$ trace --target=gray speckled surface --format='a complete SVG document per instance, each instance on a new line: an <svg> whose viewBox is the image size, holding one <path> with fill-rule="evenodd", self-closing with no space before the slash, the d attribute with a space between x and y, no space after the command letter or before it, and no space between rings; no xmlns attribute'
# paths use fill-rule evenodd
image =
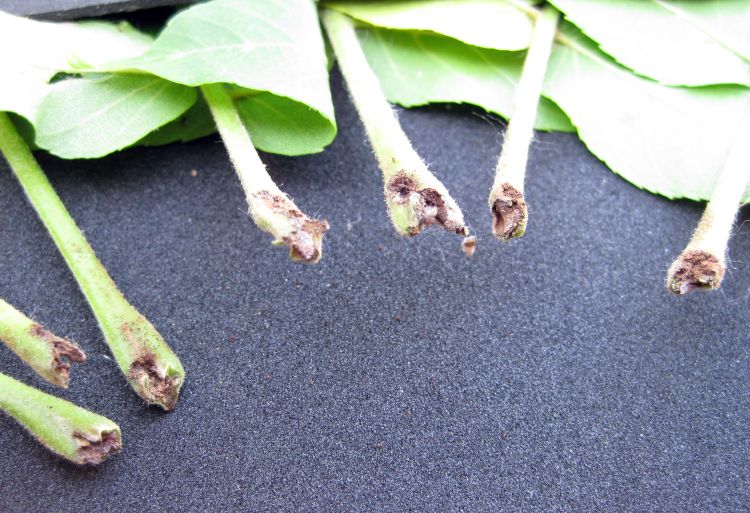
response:
<svg viewBox="0 0 750 513"><path fill-rule="evenodd" d="M324 154L300 158L265 157L274 175L307 211L327 216L331 224L323 261L317 266L295 265L246 219L242 192L217 138L158 149L137 149L100 161L66 162L47 157L41 159L56 187L121 288L163 333L183 360L189 378L177 411L167 415L141 405L118 373L82 297L5 165L0 166L0 290L3 296L56 331L80 341L91 362L75 370L71 389L62 395L118 421L123 429L126 451L97 469L77 469L49 455L6 417L0 418L1 510L5 512L303 510L741 511L750 498L748 291L750 238L744 225L732 244L733 267L720 293L675 299L661 288L665 269L688 237L700 211L698 205L669 202L640 191L608 172L573 136L540 134L532 150L528 189L532 217L526 237L505 247L490 239L485 200L501 135L499 124L467 109L436 108L402 112L401 119L420 151L453 192L481 239L474 259L464 258L456 237L433 230L414 240L400 240L390 229L382 201L380 179L359 124L336 75L334 85L341 135ZM0 366L14 376L49 390L2 348Z"/></svg>
<svg viewBox="0 0 750 513"><path fill-rule="evenodd" d="M117 13L136 11L142 9L191 3L197 0L0 0L0 10L14 14L53 20L60 20L87 17L94 17Z"/></svg>
<svg viewBox="0 0 750 513"><path fill-rule="evenodd" d="M323 154L293 159L264 155L272 173L304 210L327 217L331 224L323 260L317 267L294 264L246 219L243 194L217 138L156 149L136 149L99 161L62 161L43 155L40 162L122 290L171 343L189 372L178 409L169 415L143 406L124 383L76 285L3 161L0 165L0 294L56 332L81 342L91 361L74 369L71 389L59 394L116 420L124 430L125 452L96 469L78 469L48 454L8 418L0 415L0 509L3 513L207 511L746 511L750 502L750 310L750 234L743 223L731 245L732 265L723 288L715 294L676 298L662 290L666 266L686 242L701 210L697 204L666 201L634 188L605 169L572 134L539 134L532 150L527 191L531 212L528 234L507 247L491 240L485 201L501 136L500 124L471 109L440 107L401 112L401 120L419 150L452 192L480 237L477 254L467 261L455 236L431 230L415 240L400 240L388 226L377 168L337 73L333 85L341 135ZM18 379L52 391L1 347L0 368Z"/></svg>

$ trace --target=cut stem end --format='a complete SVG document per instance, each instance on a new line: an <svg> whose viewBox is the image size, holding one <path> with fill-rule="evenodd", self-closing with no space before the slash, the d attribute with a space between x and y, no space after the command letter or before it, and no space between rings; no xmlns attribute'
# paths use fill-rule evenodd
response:
<svg viewBox="0 0 750 513"><path fill-rule="evenodd" d="M41 391L0 373L0 410L10 415L32 434L41 444L53 452L71 462L79 465L98 464L122 449L120 428L112 421L69 402Z"/></svg>
<svg viewBox="0 0 750 513"><path fill-rule="evenodd" d="M412 237L417 235L425 228L432 225L436 225L462 236L466 237L469 233L464 223L461 211L447 193L442 193L435 188L428 187L420 188L417 181L403 173L398 173L386 183L386 200L389 212L394 226L401 235Z"/></svg>
<svg viewBox="0 0 750 513"><path fill-rule="evenodd" d="M476 236L467 236L462 241L462 247L464 254L468 257L472 257L476 249L477 243Z"/></svg>
<svg viewBox="0 0 750 513"><path fill-rule="evenodd" d="M128 380L138 395L150 405L157 405L166 411L171 411L175 406L179 397L179 393L183 380L181 373L164 368L156 363L154 355L144 355L133 362L128 373Z"/></svg>
<svg viewBox="0 0 750 513"><path fill-rule="evenodd" d="M525 232L528 216L528 210L523 193L508 183L504 183L491 195L490 201L493 218L493 235L503 242L507 242L514 238L521 237Z"/></svg>
<svg viewBox="0 0 750 513"><path fill-rule="evenodd" d="M70 377L70 368L72 363L84 363L86 360L86 356L82 349L74 342L64 338L58 337L35 322L29 330L30 334L36 339L49 345L51 349L52 361L50 372L46 372L43 377L53 384L60 387L65 388L69 387Z"/></svg>
<svg viewBox="0 0 750 513"><path fill-rule="evenodd" d="M322 255L322 241L325 233L329 228L328 221L310 218L306 215L285 195L267 190L262 190L252 194L252 200L250 204L250 215L260 228L274 236L274 244L288 246L290 257L293 261L307 263L317 263Z"/></svg>
<svg viewBox="0 0 750 513"><path fill-rule="evenodd" d="M718 289L725 273L725 267L721 259L710 253L700 250L685 250L678 258L669 269L666 286L668 290L679 295L683 295L695 290L713 290Z"/></svg>
<svg viewBox="0 0 750 513"><path fill-rule="evenodd" d="M121 451L122 447L121 434L115 430L101 431L97 436L93 436L81 433L74 433L73 436L79 445L77 452L78 458L75 463L84 465L86 464L97 465L111 456Z"/></svg>

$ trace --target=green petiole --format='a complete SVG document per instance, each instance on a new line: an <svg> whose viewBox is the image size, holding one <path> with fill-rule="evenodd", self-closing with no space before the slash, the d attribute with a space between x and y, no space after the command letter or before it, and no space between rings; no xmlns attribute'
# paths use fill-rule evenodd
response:
<svg viewBox="0 0 750 513"><path fill-rule="evenodd" d="M6 114L0 112L0 148L30 201L61 253L89 303L107 342L120 368L137 394L150 404L155 404L170 411L176 404L185 373L179 360L151 323L126 300L99 260L83 234L77 226L25 143Z"/></svg>
<svg viewBox="0 0 750 513"><path fill-rule="evenodd" d="M23 426L42 444L55 453L76 464L97 464L121 450L122 446L120 428L111 420L86 410L72 403L47 394L0 373L0 408L14 418Z"/></svg>
<svg viewBox="0 0 750 513"><path fill-rule="evenodd" d="M302 213L289 197L280 190L270 177L254 146L249 134L240 117L231 95L222 84L201 85L201 90L244 190L249 207L249 213L256 225L274 237L273 244L289 246L291 260L309 263L315 263L320 260L322 253L322 239L329 226L326 220L313 219Z"/></svg>
<svg viewBox="0 0 750 513"><path fill-rule="evenodd" d="M524 194L524 184L527 165L529 147L532 139L542 87L559 19L559 13L552 5L546 5L535 18L535 27L524 64L521 76L514 95L512 115L506 129L501 152L496 169L495 179L489 197L489 204L493 217L493 235L504 242L522 236L525 232L528 216L528 210Z"/></svg>
<svg viewBox="0 0 750 513"><path fill-rule="evenodd" d="M694 290L713 290L719 288L726 270L726 253L737 211L750 182L750 167L746 164L750 158L750 106L748 106L729 152L722 171L715 185L714 190L691 239L685 249L669 268L666 281L667 290L682 296Z"/></svg>
<svg viewBox="0 0 750 513"><path fill-rule="evenodd" d="M385 199L391 220L398 233L405 236L414 236L430 225L437 225L461 235L468 236L462 212L445 187L429 170L412 145L397 119L380 86L378 79L370 67L359 42L352 19L337 11L321 9L321 18L353 102L361 119L383 175ZM464 242L464 248L468 255L473 252L476 240L472 237L467 237Z"/></svg>
<svg viewBox="0 0 750 513"><path fill-rule="evenodd" d="M86 356L79 346L73 342L56 336L31 319L26 316L4 300L0 299L0 339L40 376L52 384L67 389L70 380L69 371L71 362L82 363L86 361Z"/></svg>

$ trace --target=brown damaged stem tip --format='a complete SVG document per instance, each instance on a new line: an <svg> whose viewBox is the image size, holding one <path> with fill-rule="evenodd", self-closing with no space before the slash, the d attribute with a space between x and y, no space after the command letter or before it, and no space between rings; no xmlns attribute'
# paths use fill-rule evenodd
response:
<svg viewBox="0 0 750 513"><path fill-rule="evenodd" d="M251 205L251 214L259 225L268 227L266 230L276 237L276 241L289 247L290 257L293 261L307 263L317 263L322 255L322 242L324 234L330 228L327 220L312 219L299 210L293 202L286 196L264 190L253 194L254 198L260 201L261 205L268 209L270 220L264 219L265 212L257 210ZM276 216L280 216L283 222L279 223L272 220Z"/></svg>
<svg viewBox="0 0 750 513"><path fill-rule="evenodd" d="M713 290L719 288L725 272L725 267L715 255L699 250L689 250L682 253L678 259L673 263L668 273L667 284L668 290L682 296L694 290Z"/></svg>
<svg viewBox="0 0 750 513"><path fill-rule="evenodd" d="M74 342L64 338L58 337L49 331L45 329L38 323L34 323L30 328L29 331L32 336L49 344L52 351L52 372L45 377L53 384L63 388L67 388L70 381L70 371L71 363L84 363L86 360L86 356L82 349Z"/></svg>
<svg viewBox="0 0 750 513"><path fill-rule="evenodd" d="M131 364L128 375L128 378L134 386L139 396L149 403L158 405L166 411L171 411L175 406L178 400L181 383L179 378L166 376L157 364L153 355L143 355Z"/></svg>
<svg viewBox="0 0 750 513"><path fill-rule="evenodd" d="M325 233L329 228L328 220L320 220L307 218L295 230L292 235L284 239L284 243L290 247L290 258L294 261L306 263L317 263L320 259L322 255L322 240Z"/></svg>
<svg viewBox="0 0 750 513"><path fill-rule="evenodd" d="M468 257L472 257L476 249L477 243L476 236L467 236L462 241L462 247L464 254Z"/></svg>
<svg viewBox="0 0 750 513"><path fill-rule="evenodd" d="M415 216L409 218L417 221L405 228L408 236L414 236L418 234L426 227L432 225L437 225L447 230L463 236L468 236L468 231L461 219L461 214L449 205L438 190L431 188L425 188L419 189L415 180L401 172L394 176L388 183L389 200L398 205L410 205Z"/></svg>
<svg viewBox="0 0 750 513"><path fill-rule="evenodd" d="M100 436L93 439L81 433L74 433L74 437L79 444L79 448L77 449L78 459L77 463L82 464L91 464L95 465L100 463L112 455L120 452L122 445L120 434L115 431L103 431Z"/></svg>
<svg viewBox="0 0 750 513"><path fill-rule="evenodd" d="M525 231L527 220L527 207L523 193L519 191L508 183L504 184L492 203L493 225L493 235L504 242L523 235Z"/></svg>

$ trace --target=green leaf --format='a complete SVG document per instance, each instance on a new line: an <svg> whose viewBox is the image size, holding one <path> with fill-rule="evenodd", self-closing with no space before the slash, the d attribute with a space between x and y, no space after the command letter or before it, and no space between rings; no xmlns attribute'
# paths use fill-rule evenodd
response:
<svg viewBox="0 0 750 513"><path fill-rule="evenodd" d="M585 37L571 30L567 30L557 37L562 42L554 48L543 93L556 102L567 114L588 148L614 171L641 188L672 198L709 199L744 114L750 106L750 89L730 85L699 88L681 88L665 86L633 74L616 63Z"/></svg>
<svg viewBox="0 0 750 513"><path fill-rule="evenodd" d="M360 40L369 62L374 70L389 101L407 107L411 107L435 103L469 103L506 118L510 115L514 91L522 69L524 54L516 52L503 52L474 47L443 36L422 32L385 30L372 28L359 30ZM541 99L535 128L543 130L575 131L566 117L550 100Z"/></svg>
<svg viewBox="0 0 750 513"><path fill-rule="evenodd" d="M473 46L501 50L521 50L528 47L533 27L533 23L530 17L510 3L496 0L441 0L437 1L411 0L388 0L384 1L344 1L326 2L325 6L343 13L359 21L382 28L410 30L430 31L448 36Z"/></svg>
<svg viewBox="0 0 750 513"><path fill-rule="evenodd" d="M216 132L216 126L206 103L202 96L199 95L193 106L176 119L152 132L137 143L138 145L149 146L159 146L169 144L176 142L187 142L207 136Z"/></svg>
<svg viewBox="0 0 750 513"><path fill-rule="evenodd" d="M265 92L257 93L241 88L235 88L232 92L239 111L250 134L255 147L261 150L287 155L297 155L314 151L321 151L335 136L335 128L324 118L304 104ZM214 133L216 129L213 119L204 100L200 97L194 106L174 121L147 136L139 144L149 146L161 145L176 142L185 142Z"/></svg>
<svg viewBox="0 0 750 513"><path fill-rule="evenodd" d="M59 72L71 72L98 66L113 59L120 59L141 54L150 46L151 39L124 23L116 24L100 22L70 23L57 23L41 22L11 15L0 11L0 67L3 71L4 80L0 81L0 111L14 112L33 122L38 104L46 93L49 80Z"/></svg>
<svg viewBox="0 0 750 513"><path fill-rule="evenodd" d="M151 46L152 39L124 23L116 24L100 22L62 23L40 22L0 12L0 65L10 78L0 82L0 111L9 111L22 116L32 124L35 144L65 158L98 157L133 144L149 132L179 116L195 101L196 93L190 89L155 77L143 76L117 76L85 78L73 78L50 84L50 80L58 73L76 73L94 70L113 59L122 59L142 54Z"/></svg>
<svg viewBox="0 0 750 513"><path fill-rule="evenodd" d="M335 138L336 128L329 119L322 116L306 104L266 92L236 100L239 112L256 148L268 152L291 156L322 151Z"/></svg>
<svg viewBox="0 0 750 513"><path fill-rule="evenodd" d="M672 198L709 199L745 110L750 107L750 90L740 86L724 85L692 89L665 86L633 74L600 50L597 45L568 26L560 37L564 44L555 44L544 90L545 96L551 100L541 104L536 128L555 129L571 129L571 121L587 147L614 171L641 188ZM523 54L482 49L447 38L422 32L397 31L369 28L360 30L360 37L368 58L390 100L407 107L440 101L473 103L505 117L510 112L511 100L523 61ZM555 104L568 115L561 114ZM559 3L573 0L554 0Z"/></svg>
<svg viewBox="0 0 750 513"><path fill-rule="evenodd" d="M743 0L702 1L648 0L635 1L630 0L550 0L553 4L565 13L566 18L574 23L588 36L596 41L603 50L625 66L643 75L667 84L694 86L713 84L737 84L750 85L750 2Z"/></svg>
<svg viewBox="0 0 750 513"><path fill-rule="evenodd" d="M682 1L678 2L670 0L669 4L679 15L684 17L711 34L710 36L745 59L750 61L750 6L745 0L731 0L695 2Z"/></svg>
<svg viewBox="0 0 750 513"><path fill-rule="evenodd" d="M215 0L186 9L173 17L148 51L139 57L109 64L105 69L112 71L139 70L154 74L176 83L192 86L215 83L228 83L266 94L241 102L253 104L242 108L243 120L251 130L259 148L272 152L293 155L319 151L335 137L335 121L328 81L327 59L314 4L311 0L289 0L282 2L271 0Z"/></svg>
<svg viewBox="0 0 750 513"><path fill-rule="evenodd" d="M132 145L157 128L177 118L193 105L197 96L195 90L157 77L145 75L112 75L99 78L82 78L65 80L51 85L48 93L39 106L35 120L36 142L39 146L62 158L97 158Z"/></svg>

